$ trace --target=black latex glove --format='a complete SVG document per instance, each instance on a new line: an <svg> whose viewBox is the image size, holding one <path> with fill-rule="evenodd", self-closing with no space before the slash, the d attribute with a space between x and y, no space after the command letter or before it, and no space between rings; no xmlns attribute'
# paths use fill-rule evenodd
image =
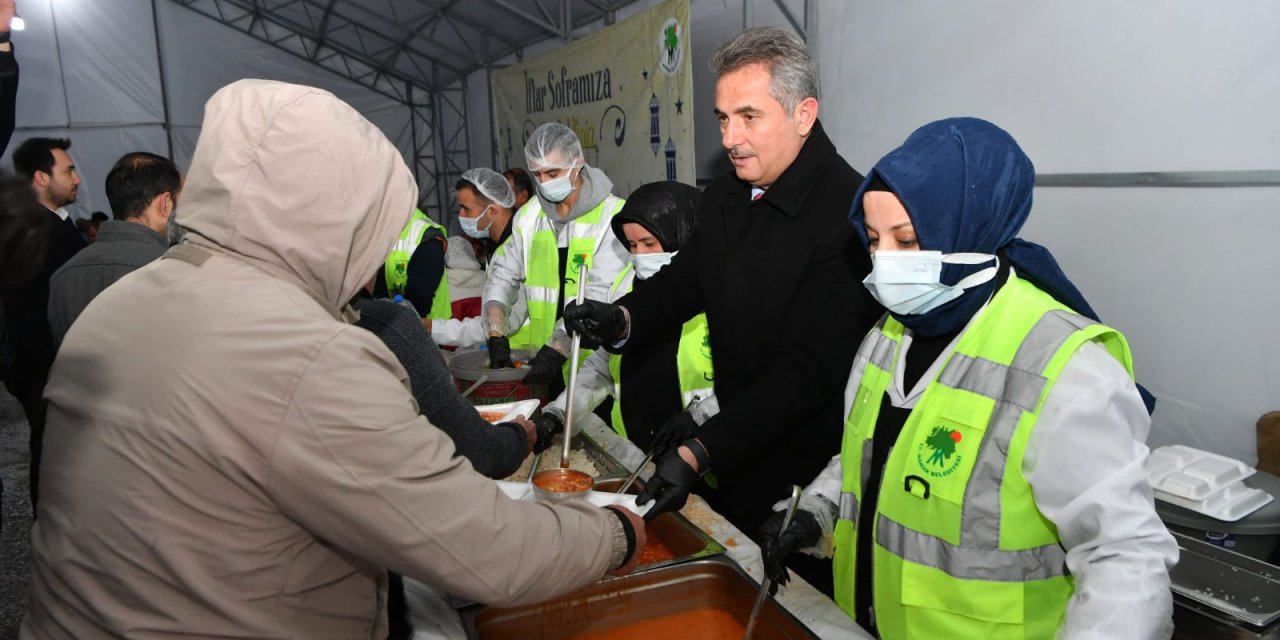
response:
<svg viewBox="0 0 1280 640"><path fill-rule="evenodd" d="M700 475L679 456L678 450L674 450L659 460L653 477L648 481L643 490L637 497L637 505L644 505L650 500L657 500L651 509L643 516L646 522L663 513L679 510L685 505L692 486L697 482Z"/></svg>
<svg viewBox="0 0 1280 640"><path fill-rule="evenodd" d="M563 421L555 415L544 412L535 422L536 440L534 448L534 453L539 453L550 447L554 436L563 431Z"/></svg>
<svg viewBox="0 0 1280 640"><path fill-rule="evenodd" d="M549 384L558 377L563 376L563 366L567 358L551 347L544 345L539 350L533 359L529 361L530 369L523 381L529 384Z"/></svg>
<svg viewBox="0 0 1280 640"><path fill-rule="evenodd" d="M661 459L674 450L683 442L693 437L695 431L698 426L689 412L679 412L664 422L654 434L653 443L650 449L656 459Z"/></svg>
<svg viewBox="0 0 1280 640"><path fill-rule="evenodd" d="M514 364L511 358L510 347L508 338L503 336L488 337L487 344L487 348L489 353L490 369L513 368Z"/></svg>
<svg viewBox="0 0 1280 640"><path fill-rule="evenodd" d="M565 305L562 315L566 327L571 334L579 334L582 338L582 347L595 350L602 345L612 345L622 339L626 324L626 318L620 306L586 299L581 305L571 302Z"/></svg>
<svg viewBox="0 0 1280 640"><path fill-rule="evenodd" d="M813 546L818 542L821 535L821 528L813 514L798 508L785 532L780 531L786 511L776 512L760 527L759 538L762 549L763 562L766 576L773 581L770 590L771 594L776 593L778 586L786 584L789 579L789 575L783 564L785 559L798 549Z"/></svg>

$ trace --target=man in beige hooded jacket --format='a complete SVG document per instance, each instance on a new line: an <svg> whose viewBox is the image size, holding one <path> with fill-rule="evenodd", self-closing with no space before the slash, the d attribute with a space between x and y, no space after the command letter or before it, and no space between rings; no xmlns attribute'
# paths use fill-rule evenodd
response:
<svg viewBox="0 0 1280 640"><path fill-rule="evenodd" d="M331 94L314 88L246 79L225 87L210 99L177 220L188 232L187 242L103 292L87 307L64 341L47 387L48 425L38 522L33 532L34 580L22 638L191 637L284 638L385 638L385 572L390 569L475 601L507 605L539 601L582 585L635 560L644 525L630 512L511 501L455 453L451 440L419 415L400 364L374 335L348 324L346 301L376 272L413 209L418 190L398 151L373 125Z"/></svg>

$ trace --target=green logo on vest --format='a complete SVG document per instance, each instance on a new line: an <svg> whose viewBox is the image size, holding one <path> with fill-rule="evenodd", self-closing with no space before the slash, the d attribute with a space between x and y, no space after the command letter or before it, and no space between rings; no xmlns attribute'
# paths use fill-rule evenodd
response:
<svg viewBox="0 0 1280 640"><path fill-rule="evenodd" d="M709 341L709 333L703 336L700 349L701 354L705 359L710 360L711 358L711 353Z"/></svg>
<svg viewBox="0 0 1280 640"><path fill-rule="evenodd" d="M956 445L960 443L962 436L960 432L937 426L920 446L917 453L917 460L920 467L926 474L937 478L949 476L957 469L963 457L956 453ZM926 447L931 450L926 460Z"/></svg>
<svg viewBox="0 0 1280 640"><path fill-rule="evenodd" d="M406 277L407 263L403 262L396 262L394 265L394 269L395 273L398 277L402 278Z"/></svg>

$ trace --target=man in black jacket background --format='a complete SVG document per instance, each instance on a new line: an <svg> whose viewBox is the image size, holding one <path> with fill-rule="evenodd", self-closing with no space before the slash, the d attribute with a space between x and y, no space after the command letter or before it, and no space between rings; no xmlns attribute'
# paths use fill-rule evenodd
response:
<svg viewBox="0 0 1280 640"><path fill-rule="evenodd" d="M13 341L14 354L13 389L22 405L30 427L30 486L33 515L36 509L41 448L45 422L45 405L42 394L56 352L47 315L50 277L57 269L84 247L84 241L64 207L75 201L80 180L68 151L70 140L50 138L29 138L13 152L14 167L20 178L29 183L39 203L46 209L42 221L45 231L45 250L41 264L33 277L22 283L0 290L5 306L5 327L8 339Z"/></svg>
<svg viewBox="0 0 1280 640"><path fill-rule="evenodd" d="M860 283L872 266L846 219L850 203L863 177L840 157L818 121L818 69L799 40L790 31L757 26L721 46L710 63L717 77L716 108L725 149L736 170L712 182L701 197L697 233L667 268L612 305L591 301L563 312L569 327L617 352L650 348L655 339L699 312L706 311L721 412L693 431L677 434L683 445L660 461L640 500L657 499L652 513L679 509L702 473L715 472L720 495L710 505L750 536L756 534L775 502L788 496L791 484L803 484L840 450L843 392L857 346L881 311ZM798 557L792 567L821 590L831 592L831 563Z"/></svg>

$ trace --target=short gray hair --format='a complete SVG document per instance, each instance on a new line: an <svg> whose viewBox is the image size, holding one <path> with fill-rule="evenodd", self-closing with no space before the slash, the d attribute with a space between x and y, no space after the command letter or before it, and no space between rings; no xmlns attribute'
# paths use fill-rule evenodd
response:
<svg viewBox="0 0 1280 640"><path fill-rule="evenodd" d="M790 117L799 103L809 97L820 98L819 74L817 65L810 56L803 42L792 32L778 27L760 26L747 29L719 47L710 60L710 68L717 78L752 64L763 64L770 73L770 95L780 102Z"/></svg>

